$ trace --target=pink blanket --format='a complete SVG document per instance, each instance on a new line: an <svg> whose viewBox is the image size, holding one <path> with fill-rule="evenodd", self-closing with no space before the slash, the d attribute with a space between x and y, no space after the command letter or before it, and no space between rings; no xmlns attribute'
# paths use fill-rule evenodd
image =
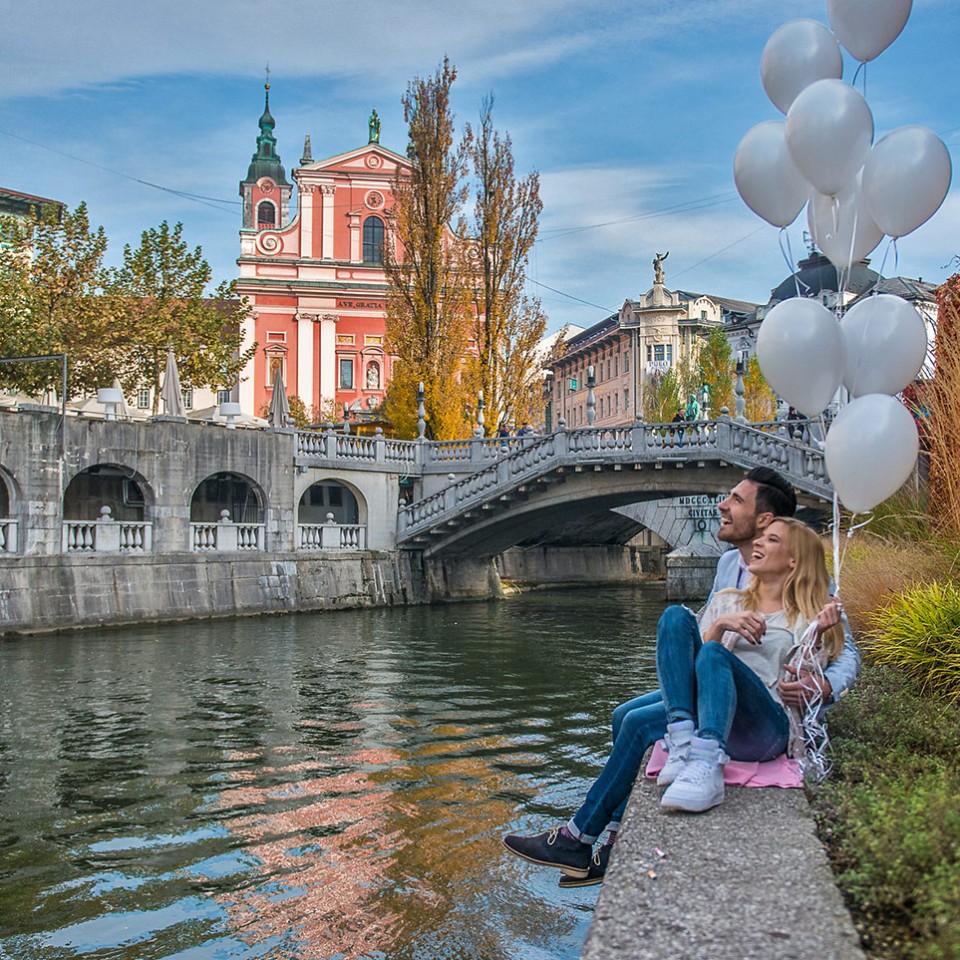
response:
<svg viewBox="0 0 960 960"><path fill-rule="evenodd" d="M785 788L803 787L803 776L798 763L783 754L771 761L761 762L729 761L724 768L724 778L725 784L737 786L758 787L774 786ZM648 778L655 778L666 762L667 754L661 745L663 741L658 741L655 745L647 764L645 773Z"/></svg>

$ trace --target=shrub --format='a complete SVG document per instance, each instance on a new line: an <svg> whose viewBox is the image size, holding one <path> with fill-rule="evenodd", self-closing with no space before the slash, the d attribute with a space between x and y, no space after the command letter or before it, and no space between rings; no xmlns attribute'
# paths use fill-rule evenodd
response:
<svg viewBox="0 0 960 960"><path fill-rule="evenodd" d="M862 644L865 653L874 661L902 669L919 682L923 691L955 700L960 698L960 588L949 582L934 582L908 588L870 616Z"/></svg>

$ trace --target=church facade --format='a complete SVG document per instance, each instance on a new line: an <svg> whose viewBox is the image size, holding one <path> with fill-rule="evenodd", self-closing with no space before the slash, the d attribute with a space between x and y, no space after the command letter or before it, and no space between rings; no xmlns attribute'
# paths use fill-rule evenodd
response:
<svg viewBox="0 0 960 960"><path fill-rule="evenodd" d="M376 421L392 371L392 359L384 350L387 281L383 261L384 244L390 240L389 213L392 203L392 184L411 167L407 158L380 145L377 111L370 116L367 144L325 160L313 161L308 136L300 163L288 180L277 150L268 84L256 150L239 191L243 200L243 221L240 237L238 292L249 301L252 313L244 325L244 347L256 341L257 353L241 376L238 398L244 411L262 416L269 406L275 382L281 377L287 395L298 398L313 422L348 419L354 423ZM297 212L291 216L291 197L295 186Z"/></svg>

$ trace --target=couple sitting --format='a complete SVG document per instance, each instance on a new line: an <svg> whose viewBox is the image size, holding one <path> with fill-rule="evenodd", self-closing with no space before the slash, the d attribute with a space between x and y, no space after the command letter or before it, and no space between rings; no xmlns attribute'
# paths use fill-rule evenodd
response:
<svg viewBox="0 0 960 960"><path fill-rule="evenodd" d="M561 869L561 886L580 886L601 882L629 795L647 749L661 737L669 756L656 781L666 788L660 803L664 809L698 813L724 802L723 766L728 760L765 761L803 749L800 715L809 701L828 704L848 688L859 671L859 658L839 603L832 599L822 543L814 532L792 517L797 503L793 490L779 474L767 468L755 468L718 506L722 524L717 538L738 547L721 556L713 591L699 621L686 607L672 606L663 613L657 628L656 662L660 689L618 706L613 713L613 747L606 764L569 823L533 837L507 835L503 841L510 851L531 862ZM608 839L595 853L592 846L606 828Z"/></svg>

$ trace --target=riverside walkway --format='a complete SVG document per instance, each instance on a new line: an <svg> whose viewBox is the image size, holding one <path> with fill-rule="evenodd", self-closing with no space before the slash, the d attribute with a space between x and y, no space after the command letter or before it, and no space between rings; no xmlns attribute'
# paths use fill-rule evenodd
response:
<svg viewBox="0 0 960 960"><path fill-rule="evenodd" d="M634 789L581 956L582 960L864 960L859 938L835 883L825 852L815 834L812 816L804 792L796 789L728 787L725 804L701 815L665 814L658 808L659 790L645 777Z"/></svg>

